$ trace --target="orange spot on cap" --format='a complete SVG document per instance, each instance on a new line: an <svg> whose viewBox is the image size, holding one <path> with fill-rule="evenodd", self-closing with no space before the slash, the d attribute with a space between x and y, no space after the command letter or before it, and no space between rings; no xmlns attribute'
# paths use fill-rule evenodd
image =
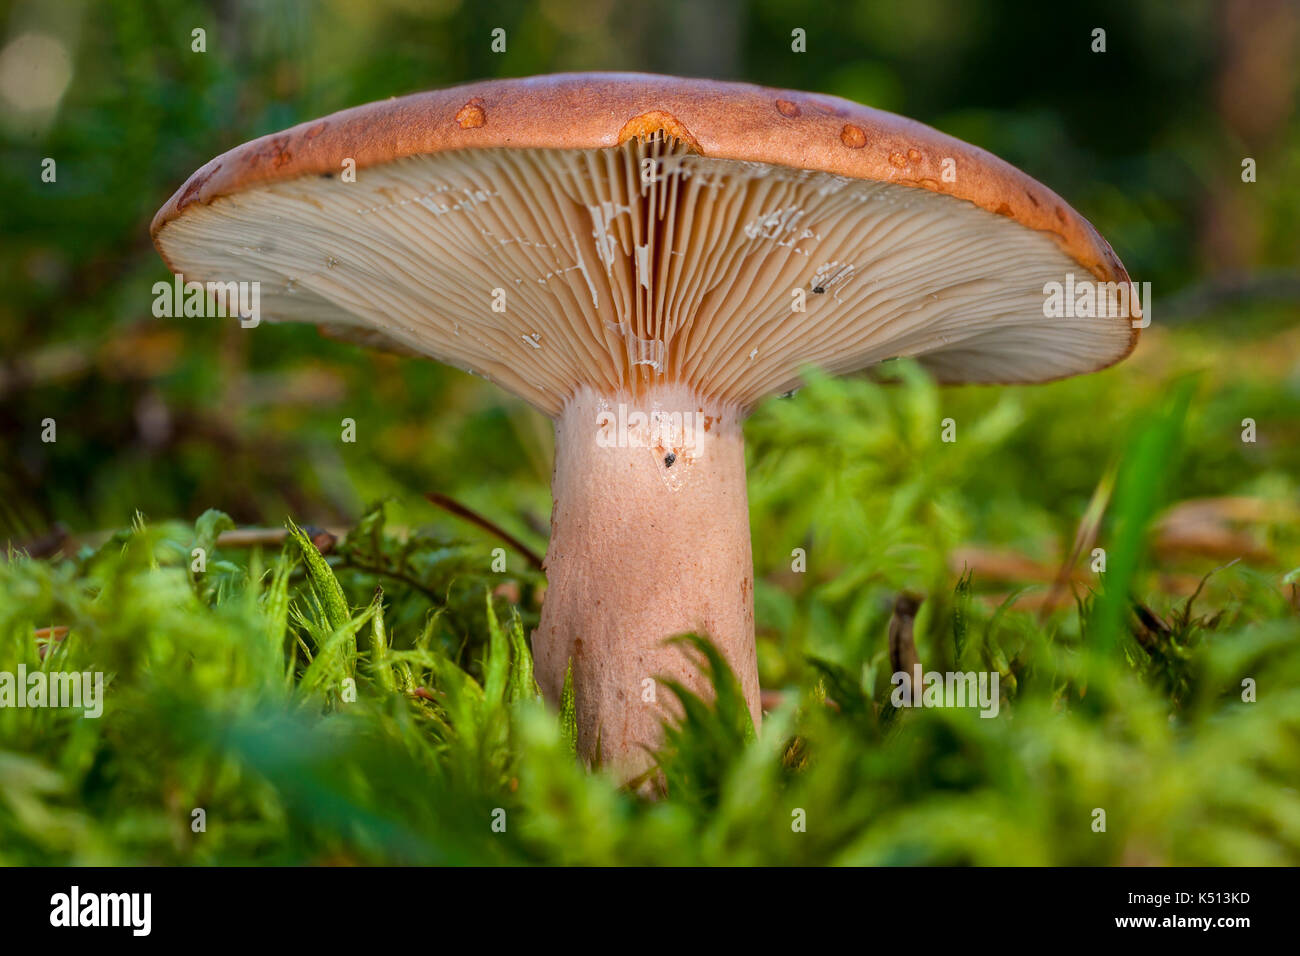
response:
<svg viewBox="0 0 1300 956"><path fill-rule="evenodd" d="M478 97L474 97L458 110L455 117L459 125L463 129L479 128L486 124L486 114L482 106L482 100Z"/></svg>
<svg viewBox="0 0 1300 956"><path fill-rule="evenodd" d="M641 114L627 121L620 130L617 141L619 145L633 138L646 139L661 131L683 143L693 152L698 153L702 152L697 140L681 122L670 113L660 110L653 110Z"/></svg>

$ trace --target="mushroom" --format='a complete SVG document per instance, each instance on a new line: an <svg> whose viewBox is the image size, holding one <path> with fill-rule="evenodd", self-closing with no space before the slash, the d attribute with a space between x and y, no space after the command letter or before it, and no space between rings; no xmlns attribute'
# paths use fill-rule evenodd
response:
<svg viewBox="0 0 1300 956"><path fill-rule="evenodd" d="M266 319L315 322L326 334L439 360L487 378L554 418L556 445L547 598L532 640L541 690L556 702L572 665L581 753L633 776L646 768L677 703L656 681L665 676L707 695L704 679L675 635L695 631L711 639L737 675L755 725L761 721L742 423L761 398L793 390L807 365L846 374L897 356L912 356L941 382L1030 383L1103 369L1130 353L1138 337L1131 304L1095 318L1046 318L1048 286L1095 283L1116 308L1130 285L1124 267L1093 227L1052 191L990 154L910 120L828 96L739 84L632 74L573 74L483 82L361 106L243 144L201 167L157 213L150 231L168 267L188 280L257 282Z"/></svg>

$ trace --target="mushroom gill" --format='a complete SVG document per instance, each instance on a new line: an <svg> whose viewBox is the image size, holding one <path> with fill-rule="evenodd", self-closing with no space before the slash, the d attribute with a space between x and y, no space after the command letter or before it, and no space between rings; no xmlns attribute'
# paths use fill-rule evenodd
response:
<svg viewBox="0 0 1300 956"><path fill-rule="evenodd" d="M486 377L555 417L583 386L598 394L638 395L646 386L683 385L711 403L748 410L767 394L789 390L806 364L843 374L895 356L915 355L943 381L1039 381L1098 368L1122 356L1129 346L1128 322L1044 318L1044 286L1083 271L1050 236L956 198L916 187L700 155L662 132L604 149L471 149L408 157L360 170L354 183L332 176L310 176L259 186L190 209L167 227L171 263L178 272L205 279L259 281L266 319L315 322L330 334L422 354Z"/></svg>

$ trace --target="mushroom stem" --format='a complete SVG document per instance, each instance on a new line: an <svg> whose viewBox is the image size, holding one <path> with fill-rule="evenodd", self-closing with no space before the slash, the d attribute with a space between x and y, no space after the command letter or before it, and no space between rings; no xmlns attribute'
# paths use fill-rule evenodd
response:
<svg viewBox="0 0 1300 956"><path fill-rule="evenodd" d="M669 677L707 698L712 690L682 646L665 640L688 631L705 635L715 644L737 676L756 727L761 717L754 635L752 565L740 410L703 401L688 387L671 385L603 397L586 387L571 398L557 420L552 533L545 563L549 587L533 643L540 686L547 699L557 703L572 659L580 755L633 778L652 765L652 751L661 744L663 719L681 713L676 699L657 678Z"/></svg>

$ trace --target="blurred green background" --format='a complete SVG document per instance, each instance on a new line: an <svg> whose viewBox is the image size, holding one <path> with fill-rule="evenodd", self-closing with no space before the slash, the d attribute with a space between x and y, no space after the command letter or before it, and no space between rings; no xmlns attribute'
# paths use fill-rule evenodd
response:
<svg viewBox="0 0 1300 956"><path fill-rule="evenodd" d="M1108 237L1134 277L1154 284L1156 323L1216 302L1223 286L1282 297L1295 316L1300 222L1300 124L1296 120L1297 8L1292 2L1091 3L1086 5L920 0L903 4L718 0L642 5L600 0L493 3L399 0L367 2L84 2L30 0L7 4L0 18L0 106L3 239L0 248L0 534L24 541L60 521L75 531L121 526L138 507L153 516L192 516L218 506L241 522L278 524L286 513L324 523L352 520L377 495L438 489L483 507L540 548L548 512L550 426L518 403L446 367L369 355L301 328L270 327L250 336L216 322L152 319L152 283L168 275L146 236L151 213L206 159L252 137L359 103L472 79L571 70L643 70L729 78L836 94L919 119L999 154L1060 192ZM1124 416L1134 382L1152 373L1136 363L1112 376L1117 394L1104 414ZM1216 318L1228 346L1251 334L1243 317ZM357 419L360 441L346 447L336 439L343 416ZM49 416L58 423L58 443L42 443L40 422ZM507 30L507 53L490 52L490 30ZM1258 182L1242 184L1241 160L1257 161ZM1000 396L985 391L961 402L988 409ZM790 52L794 28L806 30L808 53ZM194 28L206 29L207 53L190 51ZM40 180L45 156L57 161L57 182ZM1095 27L1106 29L1106 53L1090 52ZM1163 351L1158 328L1138 354Z"/></svg>
<svg viewBox="0 0 1300 956"><path fill-rule="evenodd" d="M378 499L389 498L388 531L465 542L464 560L477 568L500 542L423 501L427 490L450 495L544 552L550 512L551 426L542 416L482 381L436 364L375 354L318 337L312 328L152 318L152 283L169 277L146 234L151 215L203 161L250 138L355 104L468 80L572 70L633 70L728 78L839 95L910 116L990 150L1054 188L1099 228L1137 280L1153 283L1154 320L1131 359L1106 372L1044 387L938 389L905 366L898 385L815 379L795 398L766 401L747 425L761 673L765 689L808 685L813 657L878 690L892 597L904 587L927 596L916 631L924 660L951 662L955 582L968 568L992 664L1013 676L1043 633L1068 644L1081 638L1071 601L1092 586L1087 558L1094 543L1119 550L1125 513L1149 528L1132 580L1133 595L1158 621L1134 626L1126 658L1175 707L1196 696L1211 713L1253 652L1193 648L1217 626L1264 654L1291 702L1177 756L1159 705L1144 714L1151 734L1109 763L1059 725L1042 739L1077 761L1060 791L1087 808L1076 784L1118 793L1145 766L1151 787L1129 844L1051 853L1025 834L952 852L919 850L951 821L946 772L981 750L1018 766L1039 739L1013 727L964 724L965 744L936 716L931 744L957 762L935 765L908 749L862 771L881 806L917 805L925 834L858 834L856 860L1136 861L1296 860L1300 835L1294 791L1266 790L1250 835L1203 829L1214 786L1238 799L1219 767L1249 739L1272 749L1269 767L1295 780L1300 536L1300 5L1284 0L1047 4L1030 0L910 0L906 3L707 0L638 4L602 0L483 3L436 0L160 2L25 0L0 7L0 536L34 555L72 555L143 514L153 524L221 509L241 525L281 528L285 519L347 529ZM16 565L0 603L30 601L32 619L0 616L17 629L93 620L106 612L59 595L58 572L22 571ZM1005 827L1034 816L1038 837L1056 832L1055 808L1032 802L1044 778L1026 771L1022 792L1000 808ZM1103 516L1080 555L1069 561L1091 501L1104 506L1118 467L1121 517ZM462 628L462 663L476 673L483 615L478 602ZM1205 574L1223 566L1197 598L1208 619L1193 627L1176 616ZM507 594L535 621L534 576ZM808 785L829 808L843 797L824 777ZM354 607L365 607L370 579L346 582ZM873 759L846 730L845 761ZM939 442L940 420L959 422L958 443ZM429 602L394 611L415 628ZM791 549L808 551L808 573L791 572ZM356 444L339 441L341 419L357 421ZM491 30L507 30L507 52L490 52ZM791 52L793 29L806 30L807 53ZM57 181L41 181L43 158L56 159ZM206 30L206 53L191 51L193 29ZM56 420L57 442L42 442L43 420ZM1048 598L1063 564L1071 586ZM649 820L642 848L651 853L658 824ZM1105 29L1105 53L1092 52L1094 29ZM1255 160L1255 182L1242 182L1244 159ZM1024 711L1050 724L1054 706ZM1152 421L1169 426L1143 445Z"/></svg>

